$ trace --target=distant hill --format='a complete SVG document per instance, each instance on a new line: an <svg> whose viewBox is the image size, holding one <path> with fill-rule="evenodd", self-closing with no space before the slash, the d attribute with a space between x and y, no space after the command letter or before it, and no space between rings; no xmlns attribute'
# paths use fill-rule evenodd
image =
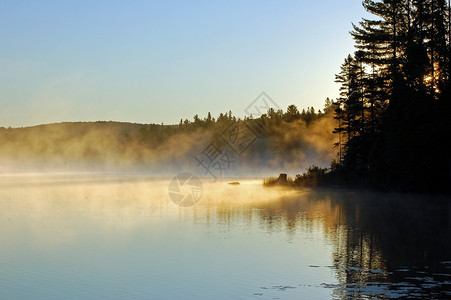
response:
<svg viewBox="0 0 451 300"><path fill-rule="evenodd" d="M298 172L310 164L321 162L326 166L335 154L331 151L334 140L332 119L330 115L312 112L307 115L304 110L304 120L296 108L296 115L279 112L254 120L240 120L230 114L222 114L216 119L209 117L201 119L196 115L193 122L186 120L177 125L143 124L119 122L69 122L49 124L20 128L0 128L0 172L9 172L37 170L84 170L89 169L154 171L158 173L174 172L202 167L199 162L199 157L205 156L206 150L212 142L221 140L221 165L227 164L228 174L252 172L259 170L274 170ZM248 148L243 147L244 151L232 152L224 141L224 134L228 134L227 138L236 138L225 132L231 125L239 123L245 129L256 120L264 127L264 132L254 132ZM238 129L233 126L234 134L238 133ZM215 168L221 167L218 163ZM223 156L227 153L230 157Z"/></svg>

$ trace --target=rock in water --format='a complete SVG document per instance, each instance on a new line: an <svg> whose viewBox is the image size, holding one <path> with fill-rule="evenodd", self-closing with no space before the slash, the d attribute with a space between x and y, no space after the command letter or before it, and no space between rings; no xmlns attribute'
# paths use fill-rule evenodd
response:
<svg viewBox="0 0 451 300"><path fill-rule="evenodd" d="M286 184L288 183L287 174L283 173L281 173L276 181L276 183L281 184Z"/></svg>

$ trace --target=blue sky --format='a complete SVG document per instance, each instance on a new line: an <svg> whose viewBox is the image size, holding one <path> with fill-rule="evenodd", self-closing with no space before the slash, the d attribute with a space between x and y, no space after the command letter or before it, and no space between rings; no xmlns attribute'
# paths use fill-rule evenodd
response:
<svg viewBox="0 0 451 300"><path fill-rule="evenodd" d="M338 88L333 79L346 55L354 51L352 38L347 34L351 29L351 22L358 22L365 13L360 0L327 1L267 1L263 0L223 1L0 1L0 126L16 127L65 121L85 121L108 120L144 123L178 123L181 118L192 119L194 113L204 117L209 111L215 116L230 109L235 115L244 116L244 108L264 90L284 110L290 103L302 108L309 106L321 109L326 97L337 98Z"/></svg>

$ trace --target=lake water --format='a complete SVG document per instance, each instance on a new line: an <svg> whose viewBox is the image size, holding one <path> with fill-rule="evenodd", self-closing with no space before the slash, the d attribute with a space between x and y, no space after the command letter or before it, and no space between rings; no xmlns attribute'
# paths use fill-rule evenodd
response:
<svg viewBox="0 0 451 300"><path fill-rule="evenodd" d="M203 180L202 198L195 206L181 208L170 201L168 193L169 179L140 176L54 174L50 175L0 175L0 299L317 299L380 298L451 298L451 201L445 197L403 195L344 190L297 191L262 187L262 180L237 179L214 182ZM228 181L240 181L241 185L228 185Z"/></svg>

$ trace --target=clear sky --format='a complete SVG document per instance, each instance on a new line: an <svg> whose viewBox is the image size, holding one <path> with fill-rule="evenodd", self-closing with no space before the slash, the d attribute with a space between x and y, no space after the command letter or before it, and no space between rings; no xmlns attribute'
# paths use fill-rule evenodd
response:
<svg viewBox="0 0 451 300"><path fill-rule="evenodd" d="M288 1L247 0L233 1L83 1L20 1L0 0L0 126L16 127L65 121L94 121L99 120L173 124L197 114L204 118L209 111L215 116L230 109L236 116L244 116L245 107L264 91L284 109L292 103L301 109L308 106L322 108L325 97L337 98L339 88L334 82L334 77L347 54L353 52L353 42L348 32L352 29L351 22L357 23L365 14L360 0Z"/></svg>

